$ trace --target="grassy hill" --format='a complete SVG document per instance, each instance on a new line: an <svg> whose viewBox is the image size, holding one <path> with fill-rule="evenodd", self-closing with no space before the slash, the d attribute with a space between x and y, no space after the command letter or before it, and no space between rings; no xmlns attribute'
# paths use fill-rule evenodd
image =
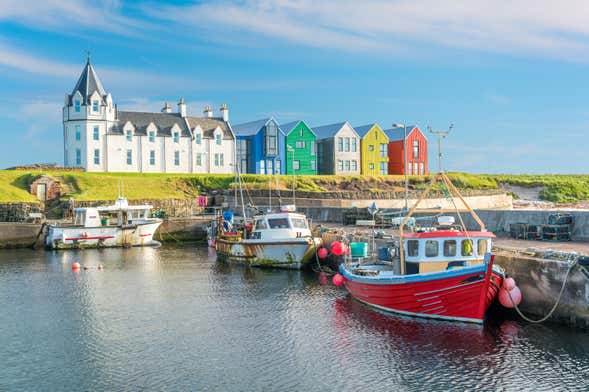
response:
<svg viewBox="0 0 589 392"><path fill-rule="evenodd" d="M124 187L124 195L131 200L147 198L154 199L195 197L202 191L234 189L236 185L234 175L186 174L101 173L75 172L29 171L14 170L16 171L0 171L0 202L34 201L35 197L28 193L30 183L39 175L46 174L58 179L62 183L67 197L72 197L78 200L112 200L118 196L120 186ZM589 199L589 176L581 175L478 175L463 173L448 173L452 180L459 189L499 189L501 184L509 184L526 187L543 187L540 196L544 200L556 202L571 202ZM370 190L374 192L400 190L404 187L404 176L296 176L296 189L300 191L318 192ZM243 179L247 189L267 189L270 181L284 191L292 188L292 176L280 176L244 175ZM430 178L409 176L411 189L423 189Z"/></svg>

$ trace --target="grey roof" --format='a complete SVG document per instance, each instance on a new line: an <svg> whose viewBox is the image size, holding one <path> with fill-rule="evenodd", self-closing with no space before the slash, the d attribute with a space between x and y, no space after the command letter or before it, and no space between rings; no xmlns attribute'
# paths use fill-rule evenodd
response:
<svg viewBox="0 0 589 392"><path fill-rule="evenodd" d="M303 123L304 124L310 129L313 134L315 134L314 130L307 124L306 124L304 120L296 120L285 124L281 124L280 127L286 135L293 131L293 130L299 123Z"/></svg>
<svg viewBox="0 0 589 392"><path fill-rule="evenodd" d="M272 118L265 118L263 119L257 120L245 123L237 124L232 126L233 130L237 136L249 136L254 135L259 132L261 128L265 126Z"/></svg>
<svg viewBox="0 0 589 392"><path fill-rule="evenodd" d="M77 90L82 96L84 104L89 104L90 97L95 91L104 99L107 94L104 89L101 82L96 73L90 62L89 57L86 64L70 96L70 105L72 98Z"/></svg>
<svg viewBox="0 0 589 392"><path fill-rule="evenodd" d="M313 128L318 140L330 138L335 136L335 134L348 122L342 122L338 123L332 124L322 126L314 127Z"/></svg>
<svg viewBox="0 0 589 392"><path fill-rule="evenodd" d="M353 127L362 139L373 127L377 125L376 123L372 123L372 124L365 125L357 127Z"/></svg>
<svg viewBox="0 0 589 392"><path fill-rule="evenodd" d="M198 125L203 131L203 137L208 138L214 138L214 131L218 126L223 132L223 139L233 139L233 135L230 128L228 123L221 118L213 117L192 117L188 116L190 117L186 117L190 127L193 131Z"/></svg>
<svg viewBox="0 0 589 392"><path fill-rule="evenodd" d="M385 130L384 131L387 136L388 137L390 142L404 140L404 136L408 136L413 130L413 129L418 127L411 125L406 127L406 135L403 127L401 127L393 128Z"/></svg>
<svg viewBox="0 0 589 392"><path fill-rule="evenodd" d="M131 122L135 128L135 133L145 135L147 134L146 128L152 123L157 127L157 136L172 136L171 130L175 123L180 127L182 136L191 136L191 133L186 124L186 121L177 113L145 112L118 111L118 129L112 128L110 132L121 133L124 126L127 122Z"/></svg>

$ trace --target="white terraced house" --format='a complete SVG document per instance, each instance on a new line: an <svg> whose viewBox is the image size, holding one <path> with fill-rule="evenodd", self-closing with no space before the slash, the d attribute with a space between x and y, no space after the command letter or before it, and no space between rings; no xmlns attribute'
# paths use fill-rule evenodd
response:
<svg viewBox="0 0 589 392"><path fill-rule="evenodd" d="M81 167L88 171L97 172L196 173L233 173L235 158L235 138L228 120L228 109L224 103L220 109L220 117L213 117L209 106L205 107L203 117L188 116L186 112L186 103L180 98L177 113L172 113L170 106L166 103L160 112L145 112L119 111L113 101L111 94L106 92L88 58L85 68L71 94L66 94L63 113L64 151L64 165L71 167Z"/></svg>

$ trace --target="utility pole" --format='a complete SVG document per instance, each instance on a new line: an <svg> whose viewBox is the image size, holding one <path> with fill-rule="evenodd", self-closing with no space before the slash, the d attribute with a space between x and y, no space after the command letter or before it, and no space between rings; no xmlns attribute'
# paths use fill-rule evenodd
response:
<svg viewBox="0 0 589 392"><path fill-rule="evenodd" d="M438 156L439 172L441 173L443 172L442 161L442 156L441 143L442 139L445 139L452 129L454 125L455 124L450 124L449 128L447 131L443 130L433 130L429 125L427 128L429 132L437 137L438 151Z"/></svg>

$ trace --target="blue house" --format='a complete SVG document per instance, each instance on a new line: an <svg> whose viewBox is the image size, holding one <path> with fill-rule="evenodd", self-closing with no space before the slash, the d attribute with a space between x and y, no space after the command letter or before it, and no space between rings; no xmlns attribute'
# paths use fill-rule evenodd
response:
<svg viewBox="0 0 589 392"><path fill-rule="evenodd" d="M239 124L231 126L236 136L236 152L237 164L241 173L262 174L286 174L285 164L286 150L285 142L286 136L276 121L272 118L265 119Z"/></svg>

